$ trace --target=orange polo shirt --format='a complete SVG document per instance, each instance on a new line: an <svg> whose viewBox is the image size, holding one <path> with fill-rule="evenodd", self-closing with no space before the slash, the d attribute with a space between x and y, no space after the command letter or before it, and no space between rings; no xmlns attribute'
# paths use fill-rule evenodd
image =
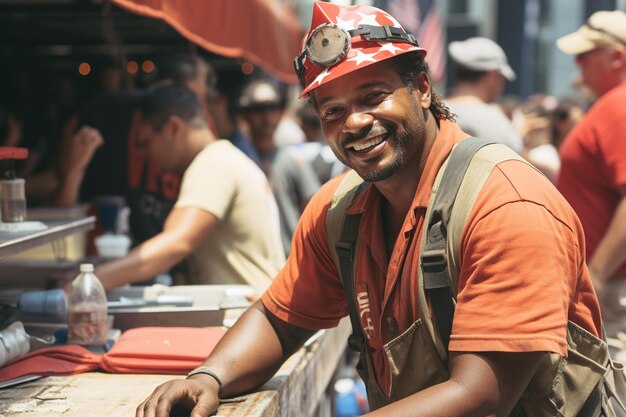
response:
<svg viewBox="0 0 626 417"><path fill-rule="evenodd" d="M548 351L566 355L566 324L569 319L596 335L600 334L600 312L585 263L583 234L581 225L573 211L548 180L529 166L519 161L507 161L495 167L478 197L463 232L459 258L460 271L458 296L449 350L468 352L495 351L519 352L530 351ZM390 258L387 254L381 219L381 195L374 186L368 187L348 208L348 213L363 213L359 229L361 243L355 275L355 302L360 305L361 321L371 351L379 386L388 394L390 387L389 368L382 346L405 331L419 318L418 301L418 273L423 224L435 176L454 145L468 136L453 123L441 120L439 133L433 145L413 200L412 208L407 215ZM265 307L279 318L294 325L311 329L334 327L348 312L341 281L329 251L325 226L328 206L342 178L336 178L324 186L308 204L293 238L292 251L287 263L262 298Z"/></svg>

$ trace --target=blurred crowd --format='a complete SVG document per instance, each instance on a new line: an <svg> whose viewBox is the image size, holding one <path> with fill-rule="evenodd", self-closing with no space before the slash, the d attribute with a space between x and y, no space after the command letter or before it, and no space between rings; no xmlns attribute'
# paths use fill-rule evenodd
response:
<svg viewBox="0 0 626 417"><path fill-rule="evenodd" d="M18 164L17 176L25 178L28 204L69 208L80 203L92 203L109 196L119 196L130 209L130 233L135 247L163 233L168 217L177 203L184 173L191 161L174 169L162 169L141 133L141 109L146 109L145 96L164 85L180 85L195 95L211 135L228 141L254 162L265 176L275 202L282 249L287 257L290 253L291 239L307 202L323 183L347 170L324 141L317 114L305 101L297 100L295 87L286 85L259 70L251 76L243 76L238 66L219 73L197 53L162 56L148 75L129 79L128 74L111 64L95 68L89 85L82 77L37 77L33 74L16 74L17 82L6 84L0 97L0 139L3 146L18 146L29 148L29 159ZM559 148L567 135L583 116L592 103L592 96L580 82L573 83L571 97L554 97L540 92L525 98L504 94L506 83L516 76L500 46L486 38L472 38L449 44L448 52L455 69L454 83L445 100L462 129L472 135L504 143L526 158L551 181L556 183L560 168ZM166 117L179 117L193 129L195 121L169 108ZM135 282L151 274L143 273L115 283ZM257 223L272 224L274 219L258 218ZM270 277L280 265L275 265L264 272ZM161 267L168 269L178 262L177 258ZM163 126L151 125L158 135ZM243 271L238 280L246 282Z"/></svg>
<svg viewBox="0 0 626 417"><path fill-rule="evenodd" d="M75 167L70 144L75 140L81 126L87 124L88 113L95 103L105 101L106 97L125 96L127 92L141 90L126 88L122 71L111 65L102 68L96 88L91 87L91 97L77 93L83 87L82 80L70 77L41 80L22 79L0 101L0 136L3 146L19 146L29 148L30 158L20 165L18 175L27 179L28 202L32 205L68 205L75 202L60 198L59 190L64 174ZM229 139L268 173L268 164L276 150L298 143L323 141L315 113L306 104L293 99L290 89L270 77L260 77L261 84L266 83L268 96L253 97L254 82L246 93L244 76L227 76L220 82L215 72L202 58L185 55L164 57L157 64L155 77L138 83L143 87L168 80L183 82L203 100L211 126L218 136ZM557 149L564 137L575 124L590 104L590 97L579 84L572 85L572 97L558 98L539 93L523 99L514 95L500 95L504 89L503 84L483 100L508 118L514 130L508 144L533 162L551 179L555 179L559 166ZM457 117L463 110L455 111L462 93L455 88L447 101ZM119 159L112 158L107 162L112 169L122 163L121 154ZM468 69L458 69L457 81L468 77ZM503 130L494 128L499 138L503 138ZM110 194L111 190L92 190L97 193ZM85 158L96 150L87 148ZM465 127L469 134L477 134L471 128ZM126 109L118 109L121 117Z"/></svg>
<svg viewBox="0 0 626 417"><path fill-rule="evenodd" d="M72 207L82 203L91 204L93 213L99 214L98 204L109 204L113 198L130 208L129 233L136 248L158 237L187 242L192 253L230 228L230 241L237 234L248 239L268 224L277 224L277 244L265 242L241 253L242 262L229 259L223 262L238 272L221 273L220 282L213 282L214 270L203 280L174 280L179 283L259 283L258 289L264 288L289 254L291 238L306 203L322 184L346 170L323 140L318 115L303 101L295 100L293 89L259 70L252 77L244 77L238 65L219 74L198 54L178 54L160 57L149 77L136 78L130 84L122 72L109 65L95 74L96 84L83 89L82 78L47 79L53 85L35 95L29 93L43 80L27 79L11 87L0 104L0 134L2 145L26 147L30 152L28 160L17 162L17 177L25 178L28 206ZM167 234L167 222L180 202L185 173L193 158L181 165L175 148L165 149L166 158L156 155L144 132L147 107L153 112L156 100L167 100L169 106L159 110L167 118L180 118L188 134L177 134L193 157L199 155L194 145L197 123L193 116L197 104L208 130L199 136L221 138L230 143L256 164L272 192L273 215L260 209L251 215L237 217L237 208L254 193L236 186L228 197L228 180L237 177L226 172L203 173L220 178L224 182L206 190L216 201L218 195L224 196L228 208L219 219L218 232L207 231L198 242ZM175 266L181 258L162 265L142 255L142 264L152 264L150 271L136 274L128 268L102 268L97 272L107 287L107 275L127 276L118 285L143 280ZM197 103L185 102L174 109L173 96L165 94L159 89L169 85L180 87L193 94ZM276 253L276 248L282 253L280 257L272 255L252 263L252 271L241 265L260 254ZM117 228L99 221L97 233L120 233ZM178 266L184 276L203 275L192 267L183 263ZM164 126L147 123L163 137L172 132L162 132ZM200 207L213 214L216 210L214 201L208 207ZM161 259L173 256L171 251L159 253ZM201 223L188 216L197 231ZM40 97L36 106L28 97ZM183 107L188 109L186 114L178 114ZM83 97L78 91L92 91ZM221 260L234 256L225 254Z"/></svg>

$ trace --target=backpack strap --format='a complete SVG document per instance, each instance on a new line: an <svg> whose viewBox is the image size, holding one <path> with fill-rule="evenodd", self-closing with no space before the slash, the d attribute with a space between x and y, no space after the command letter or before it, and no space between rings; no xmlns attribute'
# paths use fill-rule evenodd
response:
<svg viewBox="0 0 626 417"><path fill-rule="evenodd" d="M352 333L348 339L348 344L351 350L360 352L365 342L360 322L354 295L354 282L355 256L358 237L358 230L362 214L350 215L345 214L346 209L369 184L359 177L356 172L352 171L346 175L333 195L331 203L326 216L326 227L328 247L334 262L341 277L344 290L346 297L352 329Z"/></svg>
<svg viewBox="0 0 626 417"><path fill-rule="evenodd" d="M493 168L499 163L509 160L524 160L506 146L476 138L468 138L457 144L437 175L431 194L430 204L427 210L425 226L421 248L421 267L419 273L419 302L420 313L442 360L447 361L447 349L451 333L458 283L459 268L458 259L463 229L476 199ZM441 183L446 185L440 189Z"/></svg>

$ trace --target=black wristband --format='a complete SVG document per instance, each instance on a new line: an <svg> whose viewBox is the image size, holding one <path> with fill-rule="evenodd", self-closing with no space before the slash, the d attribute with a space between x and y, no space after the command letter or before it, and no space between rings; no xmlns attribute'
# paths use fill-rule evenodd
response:
<svg viewBox="0 0 626 417"><path fill-rule="evenodd" d="M205 366L201 366L196 368L187 374L186 379L199 374L204 374L210 376L217 382L218 386L218 398L222 399L223 389L223 385L219 377L211 370Z"/></svg>

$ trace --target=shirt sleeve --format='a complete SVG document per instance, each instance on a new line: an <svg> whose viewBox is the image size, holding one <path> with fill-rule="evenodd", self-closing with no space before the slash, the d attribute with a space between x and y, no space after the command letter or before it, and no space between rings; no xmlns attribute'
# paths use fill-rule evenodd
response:
<svg viewBox="0 0 626 417"><path fill-rule="evenodd" d="M272 283L262 298L263 305L281 320L300 327L311 329L329 328L336 326L341 318L347 315L347 305L342 285L328 248L326 229L326 215L332 195L337 187L338 181L333 181L322 188L313 198L306 208L295 232L289 257L285 266Z"/></svg>
<svg viewBox="0 0 626 417"><path fill-rule="evenodd" d="M566 327L569 312L580 285L581 270L584 266L582 250L578 244L579 237L572 229L566 220L554 214L553 210L537 202L518 198L494 207L488 202L481 207L475 205L463 235L460 257L461 263L458 295L449 350L454 351L551 351L566 356ZM498 198L495 192L506 193L503 183L498 189L492 188L493 193L478 198L484 202ZM555 191L550 198L561 200Z"/></svg>
<svg viewBox="0 0 626 417"><path fill-rule="evenodd" d="M599 134L600 150L605 160L604 168L608 177L613 181L613 186L618 187L626 185L626 119L622 116L603 127L603 131Z"/></svg>
<svg viewBox="0 0 626 417"><path fill-rule="evenodd" d="M220 220L224 218L232 205L237 191L237 173L232 170L233 161L227 155L215 151L219 149L211 149L210 152L204 151L196 157L183 176L180 192L175 207L190 207L202 209L214 215ZM217 143L210 146L216 146L221 145Z"/></svg>

